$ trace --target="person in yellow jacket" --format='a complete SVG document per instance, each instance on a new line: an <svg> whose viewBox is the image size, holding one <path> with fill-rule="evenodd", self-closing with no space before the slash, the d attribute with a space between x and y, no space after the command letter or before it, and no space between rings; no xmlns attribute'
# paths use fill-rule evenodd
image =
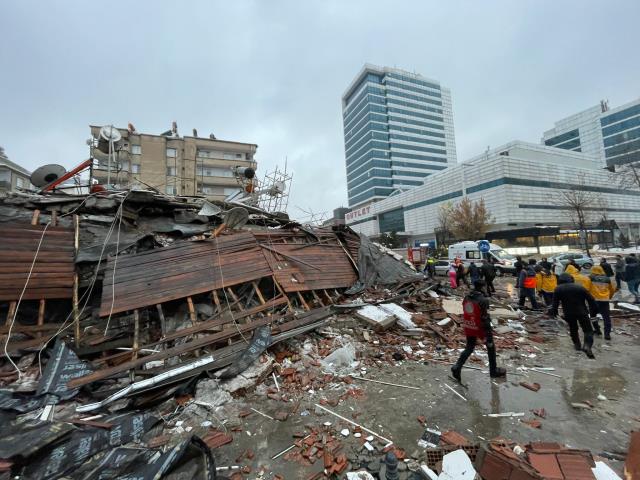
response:
<svg viewBox="0 0 640 480"><path fill-rule="evenodd" d="M612 327L610 315L610 306L609 301L615 292L615 287L610 278L606 274L602 266L596 265L591 269L590 282L591 283L590 292L596 301L598 311L602 317L604 322L604 338L611 341L611 331ZM593 321L594 332L597 336L602 334L597 319Z"/></svg>
<svg viewBox="0 0 640 480"><path fill-rule="evenodd" d="M551 272L549 268L537 268L536 279L536 290L538 294L542 296L546 306L549 307L552 305L553 293L557 285L557 276Z"/></svg>
<svg viewBox="0 0 640 480"><path fill-rule="evenodd" d="M579 270L573 265L568 264L564 272L570 274L573 278L575 283L580 285L584 287L589 292L591 287L591 282L590 278L584 275L580 274Z"/></svg>

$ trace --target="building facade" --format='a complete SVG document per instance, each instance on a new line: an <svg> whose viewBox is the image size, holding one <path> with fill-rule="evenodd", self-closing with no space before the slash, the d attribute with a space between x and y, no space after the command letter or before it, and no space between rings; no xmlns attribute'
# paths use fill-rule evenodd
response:
<svg viewBox="0 0 640 480"><path fill-rule="evenodd" d="M133 129L119 128L122 138L118 146L116 156L117 163L111 167L111 183L126 186L136 184L153 187L164 193L176 195L203 195L212 200L223 200L227 196L241 189L233 171L234 167L245 167L258 168L254 157L258 146L253 144L199 137L195 135L181 137L171 131L161 135L139 133ZM108 155L94 147L93 154L98 161L94 166L93 175L101 183L106 183L108 175ZM92 137L98 139L101 126L90 126Z"/></svg>
<svg viewBox="0 0 640 480"><path fill-rule="evenodd" d="M30 179L31 172L25 169L8 159L3 149L0 146L0 192L5 192L16 191L22 188L28 189L33 187L31 186Z"/></svg>
<svg viewBox="0 0 640 480"><path fill-rule="evenodd" d="M437 81L398 69L366 64L342 96L343 123L349 206L353 208L384 199L394 192L407 190L421 185L426 177L456 163L456 150L451 99L450 91Z"/></svg>
<svg viewBox="0 0 640 480"><path fill-rule="evenodd" d="M438 227L438 213L440 206L448 202L456 203L466 196L474 202L483 199L494 220L491 230L492 238L500 238L500 232L554 226L561 232L570 233L574 227L570 217L570 211L562 201L561 191L580 189L595 193L595 202L589 209L592 224L597 225L604 217L609 221L614 220L620 229L632 239L640 238L640 191L619 189L615 184L609 171L601 168L591 155L518 141L514 141L503 146L489 151L426 178L423 185L369 205L353 209L346 216L346 224L357 231L374 237L382 233L396 231L408 246L434 241Z"/></svg>
<svg viewBox="0 0 640 480"><path fill-rule="evenodd" d="M543 133L542 141L545 145L594 155L599 163L604 167L611 168L617 166L640 161L640 98L615 109L610 109L605 101L598 105L556 122L554 128Z"/></svg>

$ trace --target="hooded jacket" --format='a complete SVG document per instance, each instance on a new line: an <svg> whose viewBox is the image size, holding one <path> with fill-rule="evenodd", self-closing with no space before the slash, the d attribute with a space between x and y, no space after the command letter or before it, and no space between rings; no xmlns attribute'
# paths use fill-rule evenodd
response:
<svg viewBox="0 0 640 480"><path fill-rule="evenodd" d="M590 291L591 284L591 280L587 276L580 274L576 267L570 264L566 268L565 272L572 276L575 282L576 283L584 287L588 291Z"/></svg>
<svg viewBox="0 0 640 480"><path fill-rule="evenodd" d="M615 267L615 272L624 275L626 267L626 263L624 259L624 258L621 257L616 260Z"/></svg>
<svg viewBox="0 0 640 480"><path fill-rule="evenodd" d="M625 280L627 282L640 279L640 264L636 258L629 255L626 259Z"/></svg>
<svg viewBox="0 0 640 480"><path fill-rule="evenodd" d="M598 301L607 301L612 297L615 292L615 289L611 280L605 273L603 268L597 265L592 268L590 277L591 283L590 294Z"/></svg>
<svg viewBox="0 0 640 480"><path fill-rule="evenodd" d="M543 291L549 293L553 293L557 285L557 279L556 275L552 273L547 270L543 270L542 272L537 273L536 278L536 289L538 292Z"/></svg>
<svg viewBox="0 0 640 480"><path fill-rule="evenodd" d="M561 275L558 282L558 286L554 291L552 308L549 313L555 317L558 313L558 308L561 303L565 319L573 318L574 319L587 317L589 313L592 317L596 315L597 311L597 305L592 295L583 287L575 282L571 275L566 273Z"/></svg>
<svg viewBox="0 0 640 480"><path fill-rule="evenodd" d="M533 266L529 265L520 272L519 276L519 280L518 282L519 288L536 288L536 274Z"/></svg>

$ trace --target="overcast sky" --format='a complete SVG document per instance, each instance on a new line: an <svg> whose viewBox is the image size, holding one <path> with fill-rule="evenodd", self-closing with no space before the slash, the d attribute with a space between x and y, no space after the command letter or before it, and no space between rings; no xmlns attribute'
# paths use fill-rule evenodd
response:
<svg viewBox="0 0 640 480"><path fill-rule="evenodd" d="M294 175L289 210L293 216L302 217L301 209L320 213L347 204L340 96L365 62L406 69L436 79L451 89L458 159L462 160L515 139L537 142L554 121L608 99L612 108L640 96L640 1L437 1L225 1L49 1L7 0L0 2L0 143L12 160L31 170L50 162L70 167L87 158L88 124L133 124L142 132L161 133L176 119L180 133L190 135L194 126L202 136L214 131L217 138L258 143L257 157L261 174L287 160Z"/></svg>

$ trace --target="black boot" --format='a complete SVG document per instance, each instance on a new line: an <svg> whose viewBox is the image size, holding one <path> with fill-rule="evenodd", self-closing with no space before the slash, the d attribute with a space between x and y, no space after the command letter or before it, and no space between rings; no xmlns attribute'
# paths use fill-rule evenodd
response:
<svg viewBox="0 0 640 480"><path fill-rule="evenodd" d="M593 336L589 334L585 334L584 344L584 348L583 350L587 356L587 357L591 359L595 359L595 356L592 351L593 340Z"/></svg>
<svg viewBox="0 0 640 480"><path fill-rule="evenodd" d="M461 382L461 374L462 366L460 366L457 364L453 366L452 365L451 370L452 376L459 382Z"/></svg>
<svg viewBox="0 0 640 480"><path fill-rule="evenodd" d="M494 346L492 341L491 344L487 346L487 350L490 370L490 377L494 378L505 377L506 375L506 370L503 368L497 367L496 354L495 346Z"/></svg>
<svg viewBox="0 0 640 480"><path fill-rule="evenodd" d="M493 371L490 371L490 377L493 378L497 378L506 377L506 369L500 367L496 367Z"/></svg>
<svg viewBox="0 0 640 480"><path fill-rule="evenodd" d="M582 346L580 342L576 343L574 343L574 349L577 351L582 351Z"/></svg>
<svg viewBox="0 0 640 480"><path fill-rule="evenodd" d="M602 332L597 321L593 321L592 323L594 332L594 335L598 336L602 336Z"/></svg>
<svg viewBox="0 0 640 480"><path fill-rule="evenodd" d="M592 351L591 347L585 346L583 350L587 357L591 359L595 359L595 356Z"/></svg>

